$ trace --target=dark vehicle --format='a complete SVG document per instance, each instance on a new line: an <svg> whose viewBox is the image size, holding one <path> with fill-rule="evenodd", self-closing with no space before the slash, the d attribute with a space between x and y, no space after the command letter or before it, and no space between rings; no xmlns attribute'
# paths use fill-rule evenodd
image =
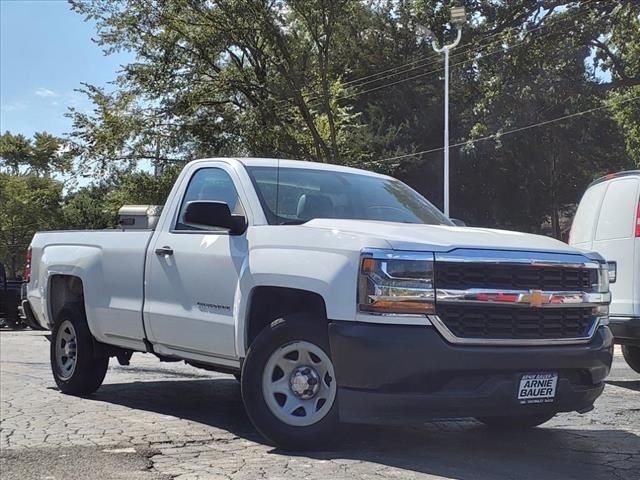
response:
<svg viewBox="0 0 640 480"><path fill-rule="evenodd" d="M23 328L26 326L21 320L18 307L19 307L21 298L22 280L8 280L4 265L0 263L0 321L6 326L12 328Z"/></svg>

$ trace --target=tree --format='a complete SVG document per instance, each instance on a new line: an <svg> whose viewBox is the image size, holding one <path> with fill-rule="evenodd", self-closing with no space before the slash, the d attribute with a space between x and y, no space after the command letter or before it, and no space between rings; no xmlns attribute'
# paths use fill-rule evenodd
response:
<svg viewBox="0 0 640 480"><path fill-rule="evenodd" d="M60 215L60 206L62 199L62 184L49 178L32 175L9 175L5 173L0 173L0 237L0 261L7 264L11 276L15 278L22 270L24 256L33 236L36 231L54 229L59 225Z"/></svg>
<svg viewBox="0 0 640 480"><path fill-rule="evenodd" d="M64 229L102 229L115 227L117 223L117 211L115 212L107 205L105 201L110 191L109 187L105 184L94 186L86 186L74 192L69 193L65 198L62 208L62 224Z"/></svg>
<svg viewBox="0 0 640 480"><path fill-rule="evenodd" d="M62 222L63 228L72 229L101 229L117 227L118 211L124 204L163 205L174 183L182 168L183 164L172 164L167 167L158 175L138 171L130 172L121 172L100 183L88 185L66 195L62 209Z"/></svg>
<svg viewBox="0 0 640 480"><path fill-rule="evenodd" d="M107 185L109 191L105 199L105 203L110 212L116 213L124 204L163 205L184 165L184 163L175 163L166 167L160 175L155 175L145 172L130 172L121 174L116 177L111 179Z"/></svg>
<svg viewBox="0 0 640 480"><path fill-rule="evenodd" d="M123 49L136 53L136 60L123 68L114 93L88 85L83 89L97 106L91 115L72 110L74 152L94 170L118 177L143 160L159 165L201 156L244 155L298 158L337 162L382 171L402 178L439 205L442 194L442 58L432 52L429 42L417 36L417 24L427 24L443 42L455 34L448 22L450 3L431 0L269 0L181 0L149 2L144 0L71 0L73 9L98 23L98 41L108 53ZM588 181L605 171L626 168L638 161L639 108L640 6L633 0L586 2L564 0L464 1L471 21L464 27L463 44L453 52L451 78L451 127L452 147L452 212L476 225L499 226L539 232L543 222L551 223L554 236L561 235L561 219L575 204Z"/></svg>
<svg viewBox="0 0 640 480"><path fill-rule="evenodd" d="M562 235L560 220L577 200L593 177L610 170L630 168L632 163L624 151L624 136L606 108L615 104L607 101L606 91L627 90L629 86L614 79L608 84L601 84L594 73L585 72L585 59L589 58L594 38L600 38L603 27L600 17L616 14L610 4L605 10L577 5L553 15L553 22L546 20L550 12L540 14L543 18L530 25L524 24L517 32L509 31L502 45L509 45L514 34L519 44L508 53L480 59L461 74L472 78L479 93L473 107L471 139L480 138L491 132L507 132L515 128L531 125L539 126L504 138L498 137L475 147L473 168L483 172L483 181L467 176L461 168L468 158L469 149L459 155L457 176L464 181L463 201L474 216L482 212L474 211L474 199L485 197L491 200L492 222L513 228L537 231L547 218L552 226L551 233L558 238ZM572 115L597 108L598 114L573 116L563 121L546 124L546 120ZM568 24L572 34L567 35Z"/></svg>
<svg viewBox="0 0 640 480"><path fill-rule="evenodd" d="M63 140L50 134L43 132L35 133L33 141L20 134L14 135L7 131L0 136L0 170L13 175L30 174L42 176L49 176L54 173L63 173L70 170L72 157Z"/></svg>
<svg viewBox="0 0 640 480"><path fill-rule="evenodd" d="M351 18L363 16L364 8L357 0L274 1L254 0L218 0L211 2L188 0L151 3L140 0L108 2L75 0L70 2L75 10L97 21L99 42L109 50L130 49L137 53L137 62L124 66L123 74L118 78L118 91L111 94L90 85L83 90L95 102L96 110L89 115L73 110L75 151L83 158L99 161L102 169L126 166L126 161L148 159L158 162L188 158L195 155L240 154L310 158L320 161L342 162L348 141L343 140L350 130L358 127L357 118L333 101L345 92L340 85L340 72L335 67L350 46Z"/></svg>

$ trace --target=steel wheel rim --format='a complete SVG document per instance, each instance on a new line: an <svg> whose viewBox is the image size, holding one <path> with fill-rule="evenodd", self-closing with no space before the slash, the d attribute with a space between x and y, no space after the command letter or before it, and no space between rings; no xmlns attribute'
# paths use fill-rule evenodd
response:
<svg viewBox="0 0 640 480"><path fill-rule="evenodd" d="M337 391L333 365L326 353L319 347L309 342L303 341L296 341L283 346L273 352L268 361L263 372L262 385L265 402L273 415L285 424L299 427L312 425L323 419L331 409L334 403ZM318 384L308 384L312 379L318 379ZM309 388L302 392L306 382Z"/></svg>
<svg viewBox="0 0 640 480"><path fill-rule="evenodd" d="M63 380L69 379L74 373L77 361L77 338L75 329L73 325L69 320L65 320L61 324L56 335L55 358L59 377Z"/></svg>

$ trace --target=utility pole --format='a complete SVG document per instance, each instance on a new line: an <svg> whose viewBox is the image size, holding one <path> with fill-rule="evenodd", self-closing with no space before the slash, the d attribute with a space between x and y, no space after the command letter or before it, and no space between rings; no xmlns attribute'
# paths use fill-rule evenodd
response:
<svg viewBox="0 0 640 480"><path fill-rule="evenodd" d="M457 31L455 42L438 47L434 36L430 29L419 24L417 28L419 33L431 41L433 50L437 53L444 53L444 58L445 62L444 69L444 203L444 213L448 218L450 214L449 173L450 170L449 159L449 56L450 51L458 45L460 41L462 32L462 26L466 20L466 16L464 7L460 6L451 7L450 16L450 22Z"/></svg>

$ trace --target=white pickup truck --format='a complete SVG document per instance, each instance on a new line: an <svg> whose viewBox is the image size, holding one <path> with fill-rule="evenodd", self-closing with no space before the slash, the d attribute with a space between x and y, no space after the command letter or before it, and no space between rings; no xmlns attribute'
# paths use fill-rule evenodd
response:
<svg viewBox="0 0 640 480"><path fill-rule="evenodd" d="M610 298L606 265L601 257L545 237L514 232L457 226L414 190L390 177L340 166L283 160L219 158L188 163L175 184L154 230L37 232L31 244L27 300L40 325L52 329L51 366L61 392L84 396L97 390L104 379L110 356L127 363L133 352L147 352L167 361L181 359L194 366L236 374L248 415L258 430L276 445L299 449L323 444L339 422L418 423L437 417L473 417L495 427L529 427L541 424L560 411L588 412L601 392L612 361L613 339L607 324Z"/></svg>

